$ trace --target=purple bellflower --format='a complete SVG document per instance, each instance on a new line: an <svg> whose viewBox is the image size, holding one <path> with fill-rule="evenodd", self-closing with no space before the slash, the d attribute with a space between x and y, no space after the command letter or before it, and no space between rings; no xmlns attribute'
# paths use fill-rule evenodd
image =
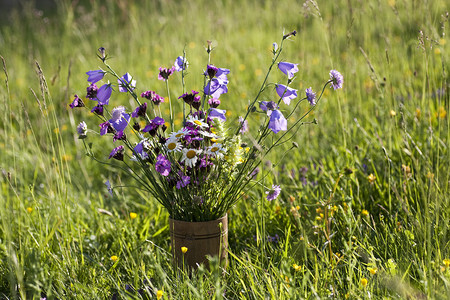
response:
<svg viewBox="0 0 450 300"><path fill-rule="evenodd" d="M160 173L161 175L167 177L169 174L171 169L171 165L170 161L164 156L165 155L159 154L157 158L157 160L155 166L156 171Z"/></svg>
<svg viewBox="0 0 450 300"><path fill-rule="evenodd" d="M305 89L306 97L311 106L313 106L317 103L315 102L316 96L316 92L315 94L310 86L310 88Z"/></svg>
<svg viewBox="0 0 450 300"><path fill-rule="evenodd" d="M280 131L286 131L287 129L287 121L283 115L279 110L273 110L270 115L269 125L268 126L275 134L279 132Z"/></svg>
<svg viewBox="0 0 450 300"><path fill-rule="evenodd" d="M272 189L271 190L266 192L267 196L266 199L269 201L275 200L279 195L281 191L281 190L280 186L276 185L272 185Z"/></svg>
<svg viewBox="0 0 450 300"><path fill-rule="evenodd" d="M128 87L132 90L134 90L136 87L136 80L132 80L132 76L128 73L125 73L119 80L118 78L119 91L122 92L127 92L128 90L127 86Z"/></svg>
<svg viewBox="0 0 450 300"><path fill-rule="evenodd" d="M259 105L260 109L265 112L267 112L267 115L270 116L271 112L274 110L278 109L278 105L273 101L261 101Z"/></svg>
<svg viewBox="0 0 450 300"><path fill-rule="evenodd" d="M343 87L343 82L344 80L342 74L336 70L331 70L329 74L330 76L331 86L334 90L339 89Z"/></svg>
<svg viewBox="0 0 450 300"><path fill-rule="evenodd" d="M277 84L276 87L276 91L279 96L280 97L281 97L285 104L289 105L291 100L297 97L297 90L286 86L281 84Z"/></svg>
<svg viewBox="0 0 450 300"><path fill-rule="evenodd" d="M92 84L97 82L103 79L103 78L106 73L105 71L101 70L92 70L94 71L89 71L85 73L89 76L88 77L87 81L91 83Z"/></svg>
<svg viewBox="0 0 450 300"><path fill-rule="evenodd" d="M297 66L298 64L291 63L287 62L279 62L278 65L278 67L280 70L281 71L287 75L288 75L288 79L292 79L293 78L295 73L299 71L298 67Z"/></svg>
<svg viewBox="0 0 450 300"><path fill-rule="evenodd" d="M97 92L97 96L98 104L101 105L107 105L109 104L109 100L111 96L112 92L112 85L110 84L105 84L99 88Z"/></svg>
<svg viewBox="0 0 450 300"><path fill-rule="evenodd" d="M182 56L178 56L180 57L177 57L174 63L175 71L179 72L186 69L187 68L189 64L186 58Z"/></svg>
<svg viewBox="0 0 450 300"><path fill-rule="evenodd" d="M112 126L117 132L123 131L126 127L127 126L130 119L130 115L126 113L125 114L125 109L122 105L118 107L113 109L111 113L112 117L109 121L109 122Z"/></svg>
<svg viewBox="0 0 450 300"><path fill-rule="evenodd" d="M215 108L210 108L208 116L208 118L212 119L215 118L219 118L222 122L226 121L226 115L225 117L226 111L226 110L219 109Z"/></svg>
<svg viewBox="0 0 450 300"><path fill-rule="evenodd" d="M228 81L227 74L229 74L231 70L223 68L218 68L212 65L208 65L206 70L204 74L205 76L209 76L210 80L207 84L204 89L204 93L213 97L214 98L219 98L221 94L229 92L227 87Z"/></svg>

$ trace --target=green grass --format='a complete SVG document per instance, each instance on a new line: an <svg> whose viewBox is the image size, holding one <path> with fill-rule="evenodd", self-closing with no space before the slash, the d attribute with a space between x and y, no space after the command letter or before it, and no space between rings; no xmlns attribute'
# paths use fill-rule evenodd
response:
<svg viewBox="0 0 450 300"><path fill-rule="evenodd" d="M150 297L158 290L163 290L165 299L294 299L304 298L448 299L450 292L450 267L445 267L443 259L450 259L449 86L449 22L444 1L318 1L319 13L312 3L308 13L300 1L189 1L85 1L77 5L64 1L40 15L28 4L19 12L11 13L0 29L0 54L4 59L4 70L0 75L0 189L0 299L38 299L42 292L50 299L108 299L114 295L123 299L141 299L130 287ZM104 46L112 58L108 62L120 73L131 72L141 88L148 87L164 94L165 87L157 78L158 67L170 65L185 48L190 65L186 89L201 89L201 73L206 63L206 40L213 40L212 63L231 69L229 91L222 99L223 108L233 112L231 118L236 118L258 90L270 62L272 42L279 41L283 33L295 29L299 34L286 44L283 60L299 63L300 70L293 84L301 93L310 86L318 90L334 67L345 76L344 90L328 91L307 121L319 123L302 126L295 140L299 145L284 157L281 150L270 157L272 164L263 164L264 171L273 173L264 183L282 185L282 194L276 201L266 202L262 188L252 191L229 212L230 265L224 273L214 261L210 270L201 269L192 276L174 268L171 260L167 213L149 196L135 189L116 189L112 198L103 183L109 179L117 185L133 184L125 174L86 158L83 145L74 133L78 122L85 120L90 128L97 126L95 120L67 107L73 95L85 93L87 71L101 66L95 54L98 47ZM99 139L94 147L99 155L107 156L111 145ZM173 96L182 93L179 77L170 82ZM274 83L284 77L275 71L269 79ZM280 237L278 242L268 242L267 235ZM262 100L270 100L273 93L265 93ZM129 217L130 211L139 214L135 220ZM363 277L368 280L367 287L360 284ZM125 96L117 100L129 105ZM373 276L369 268L377 268Z"/></svg>

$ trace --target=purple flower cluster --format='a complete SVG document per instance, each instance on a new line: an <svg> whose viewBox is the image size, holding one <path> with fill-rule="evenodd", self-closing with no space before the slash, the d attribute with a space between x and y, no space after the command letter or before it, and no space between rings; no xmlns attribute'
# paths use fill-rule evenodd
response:
<svg viewBox="0 0 450 300"><path fill-rule="evenodd" d="M227 76L230 72L230 69L218 68L212 65L207 65L207 69L204 74L204 75L209 77L209 80L207 84L204 89L204 93L214 98L219 98L221 94L227 93L228 91L227 84L228 86L228 80Z"/></svg>

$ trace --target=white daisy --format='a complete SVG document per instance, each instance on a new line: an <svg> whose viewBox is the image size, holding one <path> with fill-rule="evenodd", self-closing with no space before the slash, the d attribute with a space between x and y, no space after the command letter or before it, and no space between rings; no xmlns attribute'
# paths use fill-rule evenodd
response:
<svg viewBox="0 0 450 300"><path fill-rule="evenodd" d="M213 133L205 131L198 131L201 135L211 138L219 139L219 136Z"/></svg>
<svg viewBox="0 0 450 300"><path fill-rule="evenodd" d="M183 151L183 155L181 159L181 162L185 162L185 165L191 167L191 168L194 167L198 159L198 155L202 152L201 150L193 149L187 149L185 148L181 151Z"/></svg>
<svg viewBox="0 0 450 300"><path fill-rule="evenodd" d="M202 129L209 128L209 125L205 122L202 120L197 117L199 116L194 116L190 115L187 120L187 122L193 124L198 127Z"/></svg>
<svg viewBox="0 0 450 300"><path fill-rule="evenodd" d="M182 127L179 131L175 132L173 132L169 135L169 139L175 139L179 140L180 139L186 135L189 134L189 129Z"/></svg>
<svg viewBox="0 0 450 300"><path fill-rule="evenodd" d="M181 152L182 148L181 142L180 144L176 138L170 138L166 141L165 146L169 153L170 152Z"/></svg>
<svg viewBox="0 0 450 300"><path fill-rule="evenodd" d="M208 147L206 151L207 154L213 156L220 158L223 154L224 148L223 150L222 144L218 143L214 143L214 144Z"/></svg>

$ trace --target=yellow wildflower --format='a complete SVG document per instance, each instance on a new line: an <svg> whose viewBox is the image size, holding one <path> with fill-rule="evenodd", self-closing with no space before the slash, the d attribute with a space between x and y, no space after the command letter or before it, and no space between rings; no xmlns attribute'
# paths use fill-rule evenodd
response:
<svg viewBox="0 0 450 300"><path fill-rule="evenodd" d="M395 117L396 116L396 112L394 110L390 110L390 115L391 117Z"/></svg>
<svg viewBox="0 0 450 300"><path fill-rule="evenodd" d="M361 212L362 215L367 216L369 215L369 212L367 210L363 209Z"/></svg>
<svg viewBox="0 0 450 300"><path fill-rule="evenodd" d="M446 267L448 267L446 268L450 267L450 259L446 258L448 259L444 259L443 262L445 266Z"/></svg>
<svg viewBox="0 0 450 300"><path fill-rule="evenodd" d="M371 275L375 275L377 273L378 269L375 267L372 267L368 268L368 269Z"/></svg>
<svg viewBox="0 0 450 300"><path fill-rule="evenodd" d="M438 114L439 118L444 119L446 117L447 113L447 112L443 106L439 107L439 109Z"/></svg>
<svg viewBox="0 0 450 300"><path fill-rule="evenodd" d="M420 108L416 108L415 113L415 117L418 119L420 119L421 115L421 109Z"/></svg>
<svg viewBox="0 0 450 300"><path fill-rule="evenodd" d="M188 248L183 246L182 248L181 246L181 250L184 255L188 250Z"/></svg>
<svg viewBox="0 0 450 300"><path fill-rule="evenodd" d="M370 184L373 184L375 182L376 178L376 176L375 176L371 173L367 178Z"/></svg>
<svg viewBox="0 0 450 300"><path fill-rule="evenodd" d="M27 209L26 209L28 213L30 213L34 210L33 209L32 207L27 207Z"/></svg>
<svg viewBox="0 0 450 300"><path fill-rule="evenodd" d="M366 278L362 278L360 281L361 285L364 287L366 287L368 283L368 280Z"/></svg>
<svg viewBox="0 0 450 300"><path fill-rule="evenodd" d="M131 219L135 219L137 217L137 213L131 212L130 211L130 215L129 213Z"/></svg>
<svg viewBox="0 0 450 300"><path fill-rule="evenodd" d="M156 296L158 300L161 299L164 293L162 290L158 290L156 294Z"/></svg>
<svg viewBox="0 0 450 300"><path fill-rule="evenodd" d="M296 264L293 264L293 267L295 271L300 271L302 267Z"/></svg>
<svg viewBox="0 0 450 300"><path fill-rule="evenodd" d="M116 262L118 260L118 256L114 255L109 258L114 262Z"/></svg>

